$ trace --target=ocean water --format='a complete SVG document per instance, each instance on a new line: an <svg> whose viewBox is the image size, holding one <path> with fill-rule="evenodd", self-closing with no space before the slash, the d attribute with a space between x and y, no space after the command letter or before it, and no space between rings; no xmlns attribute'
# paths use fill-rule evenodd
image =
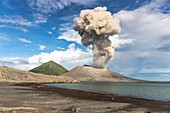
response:
<svg viewBox="0 0 170 113"><path fill-rule="evenodd" d="M45 84L49 86L63 88L72 89L86 91L94 92L98 93L111 94L122 96L127 96L139 98L149 99L153 100L170 101L170 83L122 83L104 82L84 82L86 83L74 84L64 84L66 83L60 84Z"/></svg>

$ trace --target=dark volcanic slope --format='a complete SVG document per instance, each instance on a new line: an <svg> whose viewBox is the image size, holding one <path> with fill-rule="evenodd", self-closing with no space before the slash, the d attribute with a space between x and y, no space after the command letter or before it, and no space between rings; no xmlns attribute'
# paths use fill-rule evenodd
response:
<svg viewBox="0 0 170 113"><path fill-rule="evenodd" d="M48 75L59 75L63 74L67 72L67 69L66 69L62 66L53 61L49 61L49 62L43 64L29 71L36 73L40 73Z"/></svg>
<svg viewBox="0 0 170 113"><path fill-rule="evenodd" d="M83 66L78 66L68 72L62 75L63 76L71 77L77 80L82 81L104 81L119 82L145 82L140 80L139 80L126 77L117 73L111 71L107 69L99 69L91 67Z"/></svg>

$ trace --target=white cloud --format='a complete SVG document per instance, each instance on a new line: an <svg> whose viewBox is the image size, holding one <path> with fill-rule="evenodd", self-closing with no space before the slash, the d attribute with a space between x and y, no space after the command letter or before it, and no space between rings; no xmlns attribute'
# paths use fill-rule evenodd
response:
<svg viewBox="0 0 170 113"><path fill-rule="evenodd" d="M32 56L28 58L0 58L0 65L4 65L15 68L23 70L29 70L39 65L48 61L52 60L62 65L68 69L71 69L75 67L76 66L78 66L86 64L92 64L92 52L90 51L84 51L78 48L76 48L75 44L70 44L67 50L54 50L53 52L47 53L43 52L39 54Z"/></svg>
<svg viewBox="0 0 170 113"><path fill-rule="evenodd" d="M110 62L109 67L113 70L122 73L122 74L131 73L131 74L136 73L142 72L147 68L153 70L166 68L170 68L170 62L169 58L170 54L170 49L166 49L170 47L170 26L169 28L170 22L170 15L168 14L164 14L160 11L159 7L165 3L162 1L154 1L150 4L146 5L132 11L121 11L113 15L118 18L119 18L121 23L122 31L120 34L121 39L131 39L128 41L132 41L132 44L131 44L127 46L121 46L123 47L120 51L116 51L114 59Z"/></svg>
<svg viewBox="0 0 170 113"><path fill-rule="evenodd" d="M33 23L29 21L26 19L25 19L22 17L18 15L13 16L9 16L5 15L6 16L0 16L0 23L6 23L16 25L29 26L33 26Z"/></svg>
<svg viewBox="0 0 170 113"><path fill-rule="evenodd" d="M28 43L33 43L31 41L24 38L18 38L21 42Z"/></svg>
<svg viewBox="0 0 170 113"><path fill-rule="evenodd" d="M70 30L66 31L62 33L61 34L58 38L59 39L64 39L68 41L73 41L79 43L81 43L81 38L77 32L73 30Z"/></svg>
<svg viewBox="0 0 170 113"><path fill-rule="evenodd" d="M58 31L60 31L61 32L59 37L56 38L61 39L65 39L67 41L73 41L79 43L81 43L81 38L78 33L78 31L77 33L74 29L73 31L73 24L69 22L61 24L60 23L60 28L59 26Z"/></svg>
<svg viewBox="0 0 170 113"><path fill-rule="evenodd" d="M7 66L18 69L23 70L29 70L37 66L37 64L30 64L26 58L15 57L13 58L0 58L0 65L3 66Z"/></svg>
<svg viewBox="0 0 170 113"><path fill-rule="evenodd" d="M113 44L114 44L116 48L121 48L121 44L122 45L132 44L135 39L130 38L127 36L129 35L112 35L114 36L110 36L109 38ZM128 37L127 39L125 38L120 38L122 37L126 37L124 36Z"/></svg>
<svg viewBox="0 0 170 113"><path fill-rule="evenodd" d="M33 57L28 58L29 63L34 64L40 64L46 62L50 60L52 60L60 64L69 69L70 69L76 66L81 65L87 64L92 62L92 55L91 51L84 51L80 49L75 47L75 44L71 44L69 45L67 50L54 50L53 52L49 53L42 53L37 55L31 56Z"/></svg>
<svg viewBox="0 0 170 113"><path fill-rule="evenodd" d="M43 50L47 47L43 45L39 45L39 49L42 50Z"/></svg>

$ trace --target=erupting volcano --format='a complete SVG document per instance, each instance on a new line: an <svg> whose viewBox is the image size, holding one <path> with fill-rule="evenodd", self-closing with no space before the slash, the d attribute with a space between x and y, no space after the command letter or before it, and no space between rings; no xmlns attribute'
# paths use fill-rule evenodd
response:
<svg viewBox="0 0 170 113"><path fill-rule="evenodd" d="M92 45L93 49L93 59L94 67L97 68L105 68L107 63L112 57L114 54L115 48L113 43L109 40L109 36L111 36L119 33L121 29L119 24L119 20L115 18L113 18L110 12L108 12L106 7L98 7L91 10L82 10L80 14L80 17L75 18L75 21L76 25L74 26L74 30L78 31L79 35L82 37L81 41L84 46L88 46Z"/></svg>

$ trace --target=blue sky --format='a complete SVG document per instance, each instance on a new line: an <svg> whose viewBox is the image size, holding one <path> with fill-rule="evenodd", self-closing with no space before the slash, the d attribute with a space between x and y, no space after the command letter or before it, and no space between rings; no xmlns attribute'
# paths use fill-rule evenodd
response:
<svg viewBox="0 0 170 113"><path fill-rule="evenodd" d="M28 70L50 60L53 60L67 68L71 69L79 65L92 64L92 53L91 48L87 48L81 45L79 35L71 28L74 24L74 18L79 15L80 11L84 9L92 9L98 6L106 6L108 10L113 14L113 17L120 19L120 22L122 30L120 34L111 37L112 41L117 45L115 55L109 63L108 65L109 69L127 76L142 79L153 80L170 81L170 27L169 29L170 21L170 0L82 0L84 1L76 0L0 0L0 65L4 65L23 70Z"/></svg>

